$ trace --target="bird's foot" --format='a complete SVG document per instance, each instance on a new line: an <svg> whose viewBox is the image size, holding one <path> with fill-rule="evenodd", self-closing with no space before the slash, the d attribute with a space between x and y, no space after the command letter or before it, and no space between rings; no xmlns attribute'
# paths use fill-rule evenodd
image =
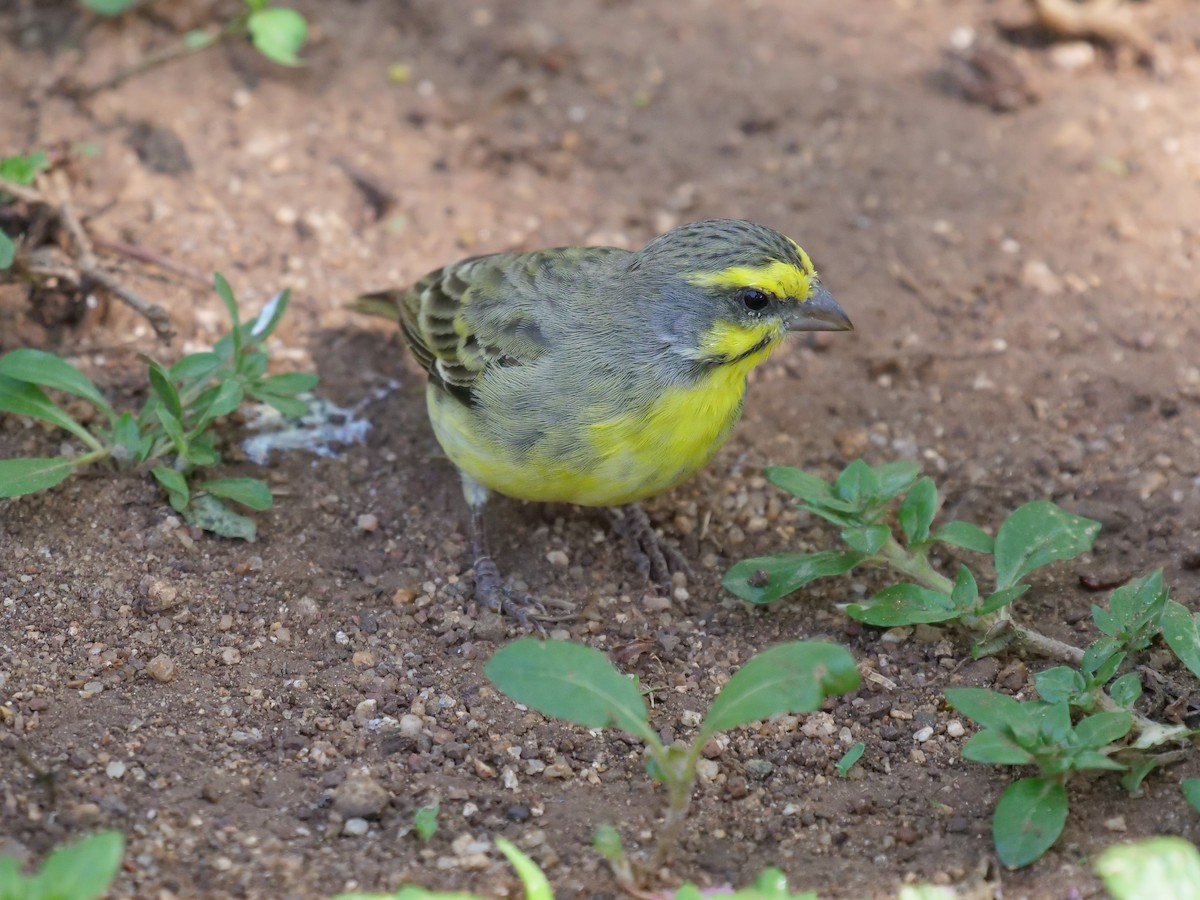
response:
<svg viewBox="0 0 1200 900"><path fill-rule="evenodd" d="M544 628L538 620L546 617L546 609L543 604L526 592L518 590L505 583L494 561L490 557L484 556L476 560L474 565L475 577L475 599L482 605L498 614L508 616L514 619L524 628L533 627L544 634Z"/></svg>
<svg viewBox="0 0 1200 900"><path fill-rule="evenodd" d="M682 572L688 575L694 574L692 568L673 540L658 535L647 514L640 504L635 503L620 507L609 508L608 512L614 532L626 541L627 553L643 577L665 590L670 591L672 576L676 572Z"/></svg>

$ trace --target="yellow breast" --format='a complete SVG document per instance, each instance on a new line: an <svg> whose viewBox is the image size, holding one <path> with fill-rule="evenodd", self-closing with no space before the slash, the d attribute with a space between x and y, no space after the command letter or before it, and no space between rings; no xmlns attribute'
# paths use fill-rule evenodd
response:
<svg viewBox="0 0 1200 900"><path fill-rule="evenodd" d="M612 403L597 408L596 420L570 426L579 430L576 451L568 457L505 446L484 428L479 414L431 385L427 395L431 420L440 444L455 465L488 488L519 499L596 506L619 505L650 497L676 486L708 463L725 441L740 418L747 373L770 354L779 341L776 335L760 349L725 365L716 365L693 384L664 391L647 406L643 403L636 411L612 413ZM743 335L742 351L758 346ZM731 343L733 339L727 335L721 342Z"/></svg>

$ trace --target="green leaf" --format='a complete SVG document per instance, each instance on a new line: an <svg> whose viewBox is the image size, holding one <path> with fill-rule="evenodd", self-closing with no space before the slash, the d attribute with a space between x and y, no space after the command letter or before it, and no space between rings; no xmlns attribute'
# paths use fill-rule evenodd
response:
<svg viewBox="0 0 1200 900"><path fill-rule="evenodd" d="M1010 696L986 689L969 687L967 688L952 688L944 691L944 696L949 704L974 721L988 728L996 729L1002 732L1014 732L1022 731L1028 733L1032 730L1031 714L1024 709L1021 703Z"/></svg>
<svg viewBox="0 0 1200 900"><path fill-rule="evenodd" d="M155 395L163 406L177 421L182 422L184 417L184 412L181 399L167 371L155 360L147 358L149 380Z"/></svg>
<svg viewBox="0 0 1200 900"><path fill-rule="evenodd" d="M1076 771L1093 770L1118 771L1123 772L1127 770L1127 766L1096 750L1082 750L1076 752L1069 760L1069 768Z"/></svg>
<svg viewBox="0 0 1200 900"><path fill-rule="evenodd" d="M48 458L13 458L0 460L0 498L10 498L29 494L50 488L64 481L73 472L73 460L68 457L50 457Z"/></svg>
<svg viewBox="0 0 1200 900"><path fill-rule="evenodd" d="M1160 619L1168 597L1168 592L1163 585L1162 570L1158 569L1117 589L1112 593L1109 604L1110 612L1120 624L1122 632L1136 644L1130 649L1140 649L1145 646L1146 629L1155 627Z"/></svg>
<svg viewBox="0 0 1200 900"><path fill-rule="evenodd" d="M181 512L188 523L223 537L253 542L256 538L256 527L254 522L247 517L234 512L211 493L193 495L190 505Z"/></svg>
<svg viewBox="0 0 1200 900"><path fill-rule="evenodd" d="M441 807L436 803L418 809L414 816L413 829L422 842L429 842L437 831L437 818Z"/></svg>
<svg viewBox="0 0 1200 900"><path fill-rule="evenodd" d="M973 574L965 565L960 564L951 595L951 603L959 610L966 610L973 606L978 597L978 589L977 582Z"/></svg>
<svg viewBox="0 0 1200 900"><path fill-rule="evenodd" d="M839 475L834 485L834 493L836 497L852 504L857 508L862 508L874 501L880 493L880 481L874 470L862 460L858 459L849 464Z"/></svg>
<svg viewBox="0 0 1200 900"><path fill-rule="evenodd" d="M835 765L835 769L839 777L847 777L848 772L861 757L865 751L865 744L861 741L856 743L850 748L846 752L838 761Z"/></svg>
<svg viewBox="0 0 1200 900"><path fill-rule="evenodd" d="M308 413L309 407L304 401L290 397L284 397L266 393L257 394L258 399L276 409L281 415L291 419L299 419Z"/></svg>
<svg viewBox="0 0 1200 900"><path fill-rule="evenodd" d="M996 611L1011 603L1029 590L1030 584L1019 584L1012 587L990 594L980 605L977 611L977 615L986 615Z"/></svg>
<svg viewBox="0 0 1200 900"><path fill-rule="evenodd" d="M269 394L281 396L292 396L312 389L318 383L319 379L316 375L297 372L290 372L265 377L256 382L255 388Z"/></svg>
<svg viewBox="0 0 1200 900"><path fill-rule="evenodd" d="M250 391L254 394L255 385L266 372L268 365L268 358L265 352L258 350L247 350L243 355L238 368L239 373L254 383L248 385Z"/></svg>
<svg viewBox="0 0 1200 900"><path fill-rule="evenodd" d="M902 583L883 589L861 604L848 604L844 610L851 618L879 627L939 622L956 618L962 613L955 606L950 596L912 583Z"/></svg>
<svg viewBox="0 0 1200 900"><path fill-rule="evenodd" d="M1069 702L1061 700L1052 703L1036 704L1027 704L1026 708L1032 711L1035 715L1040 717L1040 733L1044 739L1052 744L1065 744L1071 731L1071 715Z"/></svg>
<svg viewBox="0 0 1200 900"><path fill-rule="evenodd" d="M1187 608L1174 601L1167 601L1161 620L1162 634L1169 647L1194 676L1200 679L1200 629L1197 618L1192 615Z"/></svg>
<svg viewBox="0 0 1200 900"><path fill-rule="evenodd" d="M188 445L179 420L163 406L156 406L155 413L165 432L170 439L177 453L186 457L188 450Z"/></svg>
<svg viewBox="0 0 1200 900"><path fill-rule="evenodd" d="M0 357L0 375L6 375L14 379L60 390L89 401L108 417L110 423L115 417L114 410L89 378L61 358L40 350L29 348L19 348Z"/></svg>
<svg viewBox="0 0 1200 900"><path fill-rule="evenodd" d="M927 476L917 481L900 505L898 515L901 528L909 544L923 542L929 538L929 529L937 509L938 500L936 487L932 479Z"/></svg>
<svg viewBox="0 0 1200 900"><path fill-rule="evenodd" d="M1195 811L1200 812L1200 778L1193 778L1189 779L1184 779L1181 783L1181 789L1187 802Z"/></svg>
<svg viewBox="0 0 1200 900"><path fill-rule="evenodd" d="M1133 726L1133 717L1126 711L1100 712L1085 718L1075 726L1075 734L1081 746L1094 749L1105 747L1124 737Z"/></svg>
<svg viewBox="0 0 1200 900"><path fill-rule="evenodd" d="M289 66L298 66L302 63L296 54L303 45L307 35L307 22L301 14L292 9L280 7L269 7L250 13L247 23L253 45L262 55L279 64Z"/></svg>
<svg viewBox="0 0 1200 900"><path fill-rule="evenodd" d="M1130 844L1116 844L1105 850L1096 860L1095 869L1114 900L1200 900L1200 852L1184 838L1171 836L1151 838Z"/></svg>
<svg viewBox="0 0 1200 900"><path fill-rule="evenodd" d="M802 470L793 467L771 466L764 469L764 474L769 482L804 501L811 503L819 503L833 498L831 486L823 480Z"/></svg>
<svg viewBox="0 0 1200 900"><path fill-rule="evenodd" d="M900 460L887 463L874 467L873 471L878 485L877 494L880 500L890 500L907 490L916 480L920 473L920 467L918 463L905 460Z"/></svg>
<svg viewBox="0 0 1200 900"><path fill-rule="evenodd" d="M498 835L495 839L496 846L516 870L525 894L525 900L554 900L553 891L544 873L531 859L520 851L515 844Z"/></svg>
<svg viewBox="0 0 1200 900"><path fill-rule="evenodd" d="M123 411L115 422L112 429L113 442L126 450L130 461L135 458L141 439L141 434L136 420L129 411Z"/></svg>
<svg viewBox="0 0 1200 900"><path fill-rule="evenodd" d="M647 709L636 680L622 675L600 651L584 645L565 641L522 638L503 647L486 664L484 672L497 688L513 699L545 715L563 719L588 728L617 727L642 737L649 730Z"/></svg>
<svg viewBox="0 0 1200 900"><path fill-rule="evenodd" d="M49 398L42 390L35 385L0 374L0 411L40 419L69 432L77 437L94 450L102 449L99 441L89 432Z"/></svg>
<svg viewBox="0 0 1200 900"><path fill-rule="evenodd" d="M174 509L181 512L187 507L191 494L186 480L182 474L175 470L165 466L158 466L152 469L152 474L168 493L169 502Z"/></svg>
<svg viewBox="0 0 1200 900"><path fill-rule="evenodd" d="M754 604L765 604L774 602L816 579L844 574L860 563L864 557L854 552L824 551L816 554L783 554L744 560L731 567L721 583L724 587L740 598Z"/></svg>
<svg viewBox="0 0 1200 900"><path fill-rule="evenodd" d="M213 45L218 41L219 37L216 32L212 32L202 29L192 29L185 33L183 37L183 44L188 50L197 51L201 50Z"/></svg>
<svg viewBox="0 0 1200 900"><path fill-rule="evenodd" d="M1035 688L1042 699L1050 703L1057 703L1064 700L1069 702L1076 695L1084 690L1086 686L1082 675L1075 669L1065 666L1059 666L1037 673L1034 677Z"/></svg>
<svg viewBox="0 0 1200 900"><path fill-rule="evenodd" d="M0 270L4 270L10 268L14 262L16 249L15 244L11 238L2 230L0 230Z"/></svg>
<svg viewBox="0 0 1200 900"><path fill-rule="evenodd" d="M105 16L117 16L135 5L138 0L81 0L85 6L93 11Z"/></svg>
<svg viewBox="0 0 1200 900"><path fill-rule="evenodd" d="M1048 501L1039 500L1028 503L1011 513L998 530L994 548L997 584L999 590L1010 587L1032 571L1052 561L1070 559L1090 550L1101 527L1099 522L1075 515Z"/></svg>
<svg viewBox="0 0 1200 900"><path fill-rule="evenodd" d="M205 351L186 355L176 362L169 371L170 379L176 383L202 382L220 368L222 360L218 354L210 351Z"/></svg>
<svg viewBox="0 0 1200 900"><path fill-rule="evenodd" d="M239 310L231 288L226 279L219 273L214 273L214 285L219 297L225 305L232 324L231 332L228 337L231 342L231 358L240 368L241 352L241 332Z"/></svg>
<svg viewBox="0 0 1200 900"><path fill-rule="evenodd" d="M105 895L117 873L123 853L124 839L119 831L105 831L90 836L71 844L57 848L48 856L30 885L26 896L46 900L95 900Z"/></svg>
<svg viewBox="0 0 1200 900"><path fill-rule="evenodd" d="M1063 829L1068 809L1066 792L1063 783L1037 777L1019 779L1007 788L996 807L993 817L993 837L997 853L1001 861L1009 867L1022 867L1035 861L1056 842Z"/></svg>
<svg viewBox="0 0 1200 900"><path fill-rule="evenodd" d="M261 343L274 332L288 306L290 299L290 290L286 289L278 293L267 302L251 326L248 335L257 343Z"/></svg>
<svg viewBox="0 0 1200 900"><path fill-rule="evenodd" d="M977 526L966 522L958 521L953 521L943 526L933 534L932 539L947 544L976 552L991 554L994 548L994 539Z"/></svg>
<svg viewBox="0 0 1200 900"><path fill-rule="evenodd" d="M199 417L196 424L197 429L203 428L216 419L231 413L239 407L244 399L244 392L241 383L234 378L228 378L197 399L197 408L203 407L204 411Z"/></svg>
<svg viewBox="0 0 1200 900"><path fill-rule="evenodd" d="M1035 759L1032 754L1017 744L1009 737L997 730L987 729L972 736L962 747L961 754L964 759L992 765L1024 765L1033 763Z"/></svg>
<svg viewBox="0 0 1200 900"><path fill-rule="evenodd" d="M1147 775L1155 769L1158 763L1157 759L1153 757L1147 757L1139 760L1132 764L1129 769L1121 779L1121 786L1131 794L1136 792Z"/></svg>
<svg viewBox="0 0 1200 900"><path fill-rule="evenodd" d="M25 155L17 155L0 158L0 178L12 182L23 185L32 185L36 180L37 174L49 168L49 159L44 151L36 151Z"/></svg>
<svg viewBox="0 0 1200 900"><path fill-rule="evenodd" d="M197 485L198 489L205 490L214 495L237 502L250 508L259 511L271 508L273 501L272 494L268 485L259 479L243 477L231 477L204 481Z"/></svg>
<svg viewBox="0 0 1200 900"><path fill-rule="evenodd" d="M193 440L188 441L185 458L192 467L203 468L215 466L220 463L220 456L213 446L213 436L209 434L202 434Z"/></svg>
<svg viewBox="0 0 1200 900"><path fill-rule="evenodd" d="M1098 630L1103 634L1114 637L1120 634L1121 628L1120 624L1117 619L1112 613L1096 604L1092 604L1091 609L1093 620Z"/></svg>
<svg viewBox="0 0 1200 900"><path fill-rule="evenodd" d="M841 532L840 537L853 550L865 556L873 556L881 549L891 535L889 528L885 525L878 524L863 527L847 528Z"/></svg>
<svg viewBox="0 0 1200 900"><path fill-rule="evenodd" d="M1122 661L1125 655L1118 652L1122 642L1116 638L1107 636L1096 640L1086 648L1080 666L1081 670L1087 675L1093 676L1092 680L1105 683L1107 679L1099 680L1094 677L1101 667L1106 666L1114 657L1120 656Z"/></svg>
<svg viewBox="0 0 1200 900"><path fill-rule="evenodd" d="M774 646L755 655L725 684L711 705L696 740L702 744L708 736L778 714L808 712L819 709L825 698L856 690L860 680L855 661L849 651L837 644L815 641L797 641Z"/></svg>
<svg viewBox="0 0 1200 900"><path fill-rule="evenodd" d="M1112 683L1109 689L1109 695L1118 705L1128 708L1132 707L1142 694L1142 685L1140 679L1136 672L1129 672Z"/></svg>

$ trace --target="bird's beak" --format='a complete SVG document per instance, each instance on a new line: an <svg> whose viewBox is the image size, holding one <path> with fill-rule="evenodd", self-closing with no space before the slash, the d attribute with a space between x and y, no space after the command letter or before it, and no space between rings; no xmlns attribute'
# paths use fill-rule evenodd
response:
<svg viewBox="0 0 1200 900"><path fill-rule="evenodd" d="M809 297L795 307L785 320L787 329L791 331L842 331L853 330L853 326L847 315L828 291L818 285Z"/></svg>

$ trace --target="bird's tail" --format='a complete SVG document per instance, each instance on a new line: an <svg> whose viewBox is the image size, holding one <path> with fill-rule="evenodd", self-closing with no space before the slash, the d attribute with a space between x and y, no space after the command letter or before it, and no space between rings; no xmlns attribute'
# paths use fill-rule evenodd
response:
<svg viewBox="0 0 1200 900"><path fill-rule="evenodd" d="M395 323L399 317L404 301L405 291L392 289L368 293L357 297L347 305L356 312L388 319Z"/></svg>

